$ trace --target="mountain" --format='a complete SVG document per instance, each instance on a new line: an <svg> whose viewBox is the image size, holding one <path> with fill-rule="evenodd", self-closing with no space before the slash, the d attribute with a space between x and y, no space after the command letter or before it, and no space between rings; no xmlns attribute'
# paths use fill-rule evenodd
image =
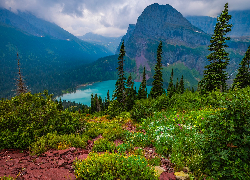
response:
<svg viewBox="0 0 250 180"><path fill-rule="evenodd" d="M22 71L27 84L32 93L36 93L48 89L50 93L60 94L63 89L72 89L64 83L64 81L62 74L74 67L88 64L98 59L98 58L107 56L113 54L103 46L93 44L81 40L54 24L38 18L27 12L19 12L16 14L4 9L0 9L0 77L0 98L9 97L14 96L15 80L17 77L17 65L16 54L19 54Z"/></svg>
<svg viewBox="0 0 250 180"><path fill-rule="evenodd" d="M91 33L86 33L86 34L82 36L78 36L78 38L87 42L104 46L108 49L115 54L115 53L120 42L122 37L107 37L100 35L94 34L90 32Z"/></svg>
<svg viewBox="0 0 250 180"><path fill-rule="evenodd" d="M130 58L135 60L136 64L136 80L139 81L141 77L140 69L145 66L148 72L148 83L153 81L154 68L156 61L157 46L161 40L163 43L163 51L162 58L163 70L174 66L179 63L180 63L190 70L190 74L194 74L192 78L196 80L191 83L191 76L185 81L191 86L197 87L198 80L203 76L204 67L209 63L206 57L210 52L208 50L208 46L210 42L211 35L209 35L197 27L193 25L179 12L170 5L160 5L156 3L147 7L138 18L136 25L129 25L127 33L123 38L125 45L126 55ZM231 79L234 76L240 62L250 43L250 41L242 42L241 40L232 40L227 42L230 46L229 51L231 60L227 70L231 76ZM164 86L167 87L169 79L164 79ZM116 53L119 53L120 46L119 46ZM196 71L195 73L191 73L191 71ZM185 75L183 72L184 78L185 80Z"/></svg>
<svg viewBox="0 0 250 180"><path fill-rule="evenodd" d="M156 58L157 46L161 40L163 43L163 48L162 61L164 68L172 67L174 64L184 62L184 65L199 72L204 71L200 64L204 64L206 58L201 58L202 55L207 54L206 47L209 43L210 38L211 37L198 28L194 26L175 9L169 5L160 5L156 3L145 8L141 15L139 16L135 25L130 25L126 34L123 38L125 45L126 55L130 58L136 61L137 70L136 75L136 80L140 79L139 69L144 66L145 66L148 72L148 82L152 82L153 73L154 66L156 62ZM165 86L167 86L169 79L165 79ZM116 52L119 53L119 47ZM193 77L197 81L197 77Z"/></svg>
<svg viewBox="0 0 250 180"><path fill-rule="evenodd" d="M250 26L250 10L245 10L243 11L229 11L229 14L233 16L232 17L229 23L233 24L232 31L228 33L228 36L235 38L236 37L241 37L245 36L250 37L250 30L249 32ZM216 24L217 18L214 18L206 16L187 16L186 18L195 26L201 29L205 32L209 34L213 34L214 28L214 27Z"/></svg>
<svg viewBox="0 0 250 180"><path fill-rule="evenodd" d="M153 78L156 61L157 48L161 40L163 43L163 52L162 56L164 88L167 88L172 68L174 69L174 83L178 77L179 81L182 75L184 75L185 86L197 88L198 81L202 78L204 67L209 63L206 57L209 53L208 48L211 36L193 25L179 12L169 5L152 4L146 8L138 18L137 23L129 25L126 35L122 37L119 47L117 48L116 55L101 58L87 66L80 66L70 72L67 72L65 76L74 78L74 84L80 84L113 79L117 79L117 60L121 44L123 40L125 44L126 58L125 62L126 66L125 71L127 75L131 73L134 80L137 81L141 81L142 77L143 67L146 66L147 84L151 85ZM226 50L230 53L230 63L227 69L231 79L235 77L237 70L239 64L250 43L250 41L243 41L234 39L226 43L231 47Z"/></svg>

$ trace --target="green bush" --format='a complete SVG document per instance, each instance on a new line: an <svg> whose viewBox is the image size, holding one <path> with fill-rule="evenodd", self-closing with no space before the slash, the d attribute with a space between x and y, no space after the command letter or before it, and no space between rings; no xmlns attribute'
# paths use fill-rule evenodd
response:
<svg viewBox="0 0 250 180"><path fill-rule="evenodd" d="M104 138L110 141L113 141L117 139L123 139L124 137L124 131L121 126L121 124L117 124L111 123L113 124L110 124L108 128L104 130L103 134L102 135Z"/></svg>
<svg viewBox="0 0 250 180"><path fill-rule="evenodd" d="M137 121L139 122L143 121L140 119L146 118L152 116L154 112L156 112L164 110L167 108L168 97L164 94L154 99L145 99L137 100L134 105L132 110L131 111L131 117Z"/></svg>
<svg viewBox="0 0 250 180"><path fill-rule="evenodd" d="M66 149L70 147L73 147L86 148L88 137L72 134L68 135L67 134L63 135L57 135L57 133L49 133L45 136L39 137L37 141L31 144L30 150L32 153L33 154L37 154L39 155L45 152L50 149Z"/></svg>
<svg viewBox="0 0 250 180"><path fill-rule="evenodd" d="M216 179L250 179L250 163L249 165L250 159L250 114L250 87L244 89L235 91L231 91L222 98L221 103L223 106L220 111L218 111L210 116L204 125L204 143L202 151L203 157L204 155L202 166L203 164L203 172L212 177Z"/></svg>
<svg viewBox="0 0 250 180"><path fill-rule="evenodd" d="M17 179L10 176L7 177L5 176L1 177L0 176L0 180L14 180Z"/></svg>
<svg viewBox="0 0 250 180"><path fill-rule="evenodd" d="M122 107L120 103L116 100L112 100L111 102L110 100L110 103L108 107L108 111L107 109L106 114L107 114L109 119L115 118L117 116L122 112L123 112L125 107Z"/></svg>
<svg viewBox="0 0 250 180"><path fill-rule="evenodd" d="M110 152L114 152L115 148L115 144L112 142L111 142L104 138L99 138L101 139L96 140L94 143L92 150L94 152L104 152L106 151Z"/></svg>
<svg viewBox="0 0 250 180"><path fill-rule="evenodd" d="M33 142L39 137L46 135L47 133L51 133L57 131L58 134L67 134L74 133L77 129L81 129L84 125L84 121L80 121L77 113L74 114L67 111L62 111L58 109L58 104L52 100L52 95L49 95L45 90L44 94L39 93L33 95L30 93L21 94L12 98L9 100L1 100L0 103L0 149L8 148L12 148L25 149Z"/></svg>
<svg viewBox="0 0 250 180"><path fill-rule="evenodd" d="M86 160L78 160L74 162L75 172L77 179L104 179L102 180L111 179L122 179L145 180L149 180L158 179L155 170L154 172L154 167L148 165L148 162L145 157L141 156L135 155L126 156L115 153L106 153L102 154L90 153Z"/></svg>

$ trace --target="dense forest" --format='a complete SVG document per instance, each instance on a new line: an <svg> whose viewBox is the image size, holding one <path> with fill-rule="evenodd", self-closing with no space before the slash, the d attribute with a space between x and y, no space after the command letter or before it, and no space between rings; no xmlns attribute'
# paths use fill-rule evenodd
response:
<svg viewBox="0 0 250 180"><path fill-rule="evenodd" d="M180 79L174 81L174 69L171 70L167 91L163 88L162 47L162 42L159 40L151 92L147 95L146 86L146 71L143 67L142 80L139 90L135 91L131 75L124 70L126 48L123 41L118 58L116 89L112 98L107 91L107 98L102 99L95 94L91 96L91 107L63 101L53 101L53 95L49 95L47 89L43 93L33 94L27 91L20 68L17 83L17 96L10 99L1 99L0 104L0 149L16 148L21 149L29 149L31 153L41 155L49 149L58 149L72 147L78 147L85 148L89 139L93 139L100 135L103 137L95 141L91 152L85 160L77 159L74 163L75 176L79 179L136 179L159 179L159 174L155 170L155 166L159 166L163 157L171 161L175 172L181 171L184 167L190 169L187 173L190 179L250 179L250 173L250 87L250 73L249 69L250 59L250 46L244 55L233 83L232 87L228 87L226 82L229 77L226 71L229 60L229 54L226 50L227 46L226 41L231 39L225 35L232 29L229 21L231 17L228 13L228 4L225 4L224 9L218 19L209 46L210 53L207 57L209 64L205 66L204 75L198 85L198 90L185 88L184 73ZM146 158L146 147L154 147L158 156ZM118 139L123 142L117 146L113 142ZM128 125L135 128L128 129Z"/></svg>

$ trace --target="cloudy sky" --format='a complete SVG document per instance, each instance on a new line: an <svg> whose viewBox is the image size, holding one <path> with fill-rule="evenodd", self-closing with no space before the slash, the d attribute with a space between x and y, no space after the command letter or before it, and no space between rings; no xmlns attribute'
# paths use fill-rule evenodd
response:
<svg viewBox="0 0 250 180"><path fill-rule="evenodd" d="M250 0L0 0L0 7L11 9L14 13L18 9L22 11L28 11L41 18L55 23L76 36L80 36L86 33L91 32L102 35L114 37L121 36L125 34L129 24L135 24L138 17L149 4L158 3L161 5L169 4L179 11L185 16L190 15L196 15L217 16L223 9L225 3L229 2L229 10L245 10L250 9Z"/></svg>

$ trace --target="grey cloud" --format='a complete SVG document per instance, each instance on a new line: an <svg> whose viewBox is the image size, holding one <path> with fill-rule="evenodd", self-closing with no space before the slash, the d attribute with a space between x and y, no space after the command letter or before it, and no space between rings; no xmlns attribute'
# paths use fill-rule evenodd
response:
<svg viewBox="0 0 250 180"><path fill-rule="evenodd" d="M176 0L0 0L0 6L9 9L10 6L13 11L19 9L22 11L28 10L35 15L55 23L66 29L76 35L82 35L90 31L104 33L108 35L109 30L113 35L117 29L118 34L126 31L129 24L136 23L138 17L148 5L155 3L164 4L169 4L172 6L185 16L192 15L198 15L217 16L223 9L224 3L229 2L229 10L243 10L250 9L250 5L249 0Z"/></svg>

